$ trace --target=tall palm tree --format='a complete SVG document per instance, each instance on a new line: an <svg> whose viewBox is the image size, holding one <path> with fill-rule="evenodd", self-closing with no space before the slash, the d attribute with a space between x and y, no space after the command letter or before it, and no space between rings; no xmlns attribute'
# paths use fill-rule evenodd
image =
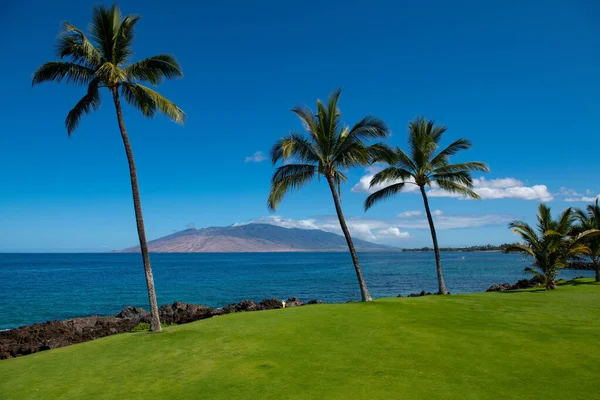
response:
<svg viewBox="0 0 600 400"><path fill-rule="evenodd" d="M98 6L93 9L89 32L91 40L79 29L67 22L63 22L57 48L59 58L67 61L47 62L35 71L32 83L34 85L49 81L60 82L87 87L87 92L67 115L65 122L69 137L76 128L84 115L99 109L101 102L99 89L106 88L112 96L115 107L118 124L128 160L137 228L145 273L152 318L151 327L152 331L161 331L152 271L146 239L135 164L121 109L121 97L128 103L140 110L144 116L153 117L158 112L164 114L175 122L183 124L187 115L173 103L152 89L139 83L144 81L156 86L165 78L169 79L183 76L180 67L171 54L162 54L129 64L133 51L134 27L140 17L128 15L123 18L118 7L115 5L109 8Z"/></svg>
<svg viewBox="0 0 600 400"><path fill-rule="evenodd" d="M315 115L307 106L298 107L291 110L299 117L307 132L307 137L295 132L279 140L272 149L271 154L273 165L282 160L284 164L276 169L272 177L270 194L268 198L268 208L274 212L286 193L302 187L318 176L323 176L329 185L338 218L350 252L359 284L362 301L372 301L359 262L341 207L341 184L347 180L343 171L353 167L366 165L370 163L375 152L386 146L379 144L368 146L364 142L369 139L383 138L388 135L388 129L384 122L372 116L367 116L350 128L340 122L341 115L337 105L342 90L338 89L330 94L327 104L317 101L317 111Z"/></svg>
<svg viewBox="0 0 600 400"><path fill-rule="evenodd" d="M594 230L587 230L573 237L569 236L571 232L575 217L571 208L564 210L557 219L552 219L550 207L540 203L537 215L537 232L528 224L522 221L512 221L508 227L521 237L525 244L511 244L503 252L510 253L520 253L533 258L533 268L527 266L524 271L543 278L546 290L552 290L556 288L556 277L559 269L564 268L570 258L589 253L589 249L584 244L586 240L597 235L600 231Z"/></svg>
<svg viewBox="0 0 600 400"><path fill-rule="evenodd" d="M574 232L577 234L593 229L600 230L600 208L598 200L597 198L595 204L591 204L586 207L585 211L580 209L575 210L575 214L578 221L578 225L574 227ZM600 282L600 237L589 237L584 242L591 252L587 255L591 260L595 270L595 281Z"/></svg>
<svg viewBox="0 0 600 400"><path fill-rule="evenodd" d="M458 139L447 147L436 154L443 134L448 129L444 126L436 126L434 121L427 121L423 116L409 123L409 135L408 140L410 155L399 148L392 152L379 151L375 160L387 162L388 167L374 175L369 186L383 185L387 186L369 195L365 202L365 211L378 202L399 193L408 185L416 185L420 189L431 233L434 248L438 285L438 293L443 294L448 293L444 282L437 236L425 188L435 185L446 191L477 199L480 197L472 189L473 185L471 171L489 172L488 166L481 162L471 162L451 164L449 158L461 150L470 149L471 143L466 139Z"/></svg>

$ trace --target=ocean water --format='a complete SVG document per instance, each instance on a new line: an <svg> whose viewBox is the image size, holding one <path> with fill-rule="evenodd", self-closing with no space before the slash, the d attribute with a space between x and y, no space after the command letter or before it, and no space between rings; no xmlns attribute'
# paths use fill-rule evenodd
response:
<svg viewBox="0 0 600 400"><path fill-rule="evenodd" d="M258 301L267 298L285 299L295 296L305 301L315 298L327 302L342 302L361 299L349 253L202 253L198 254L151 254L159 305L179 301L217 307L247 299ZM128 305L148 307L143 269L140 254L0 254L0 330L48 320L94 315L113 315ZM359 257L370 292L374 298L395 296L423 290L434 292L437 286L433 253L361 253ZM470 253L449 252L441 254L447 288L453 293L482 291L494 283L513 282L526 277L522 271L529 263L520 256L497 253ZM592 276L592 271L566 271L561 271L561 277Z"/></svg>

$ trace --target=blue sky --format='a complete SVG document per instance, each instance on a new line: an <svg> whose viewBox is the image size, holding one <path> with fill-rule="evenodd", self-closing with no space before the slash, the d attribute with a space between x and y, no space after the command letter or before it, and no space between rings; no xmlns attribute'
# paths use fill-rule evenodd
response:
<svg viewBox="0 0 600 400"><path fill-rule="evenodd" d="M287 197L273 216L265 208L273 166L254 153L266 153L277 139L301 125L289 110L297 104L313 104L338 86L344 89L340 104L344 122L351 124L368 113L384 119L393 131L390 144L404 146L408 121L421 114L449 127L445 143L467 136L475 147L454 160L489 162L492 171L476 183L486 199L474 201L432 196L430 205L437 211L440 245L500 243L515 240L505 225L514 218L533 220L538 202L545 201L557 211L569 206L582 206L600 193L598 149L600 145L600 24L600 3L592 1L460 1L382 2L376 1L286 2L192 2L169 8L143 1L120 1L122 12L143 15L137 27L135 60L166 52L174 54L182 65L185 78L164 83L159 90L186 111L189 122L182 128L161 116L149 121L127 106L124 112L137 164L148 237L154 238L191 226L202 227L260 220L287 226L318 227L335 231L334 209L326 184L317 182ZM4 80L0 108L3 122L0 137L0 251L104 251L135 245L136 237L127 166L113 107L105 93L101 110L87 117L69 140L63 118L83 94L83 89L54 84L31 87L32 72L45 61L56 60L53 50L61 19L86 28L93 3L80 2L8 1L0 12L1 53L8 56L0 66ZM430 239L422 213L422 199L409 192L363 212L364 184L373 169L352 170L343 191L343 207L355 236L404 247L429 245Z"/></svg>

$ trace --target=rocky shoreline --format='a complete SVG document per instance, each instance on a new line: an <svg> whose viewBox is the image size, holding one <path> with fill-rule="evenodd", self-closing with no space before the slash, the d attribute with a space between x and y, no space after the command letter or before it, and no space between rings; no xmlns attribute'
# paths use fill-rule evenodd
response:
<svg viewBox="0 0 600 400"><path fill-rule="evenodd" d="M150 313L142 308L128 306L113 316L94 316L69 319L62 321L55 320L21 327L0 332L0 359L4 359L22 356L46 350L67 346L121 333L130 332L140 323L150 323ZM175 324L183 324L230 313L259 311L302 306L306 304L317 304L322 302L315 299L304 303L295 296L284 301L276 299L265 299L257 304L251 300L246 300L215 309L201 305L178 302L162 305L159 309L161 322L168 325ZM524 279L512 284L508 283L496 284L489 287L485 292L502 291L524 289L535 287L543 283L540 278L535 277L530 279ZM411 293L405 297L416 297L432 295L432 293L423 291L419 293Z"/></svg>
<svg viewBox="0 0 600 400"><path fill-rule="evenodd" d="M12 358L84 342L120 333L129 332L140 323L150 323L150 313L142 308L128 306L114 316L93 316L82 318L75 318L62 321L55 320L21 327L0 332L0 359ZM221 308L215 309L201 305L178 302L162 305L159 309L161 322L167 324L183 324L230 313L268 310L289 307L304 306L303 302L293 296L285 301L274 299L266 299L257 304L251 300L246 300L239 303L233 303ZM318 300L311 300L305 304L318 304Z"/></svg>
<svg viewBox="0 0 600 400"><path fill-rule="evenodd" d="M595 270L594 265L592 262L578 261L572 261L568 263L567 267L565 267L565 269L576 270Z"/></svg>
<svg viewBox="0 0 600 400"><path fill-rule="evenodd" d="M524 289L532 288L540 285L544 283L543 278L539 277L540 276L536 276L530 279L524 279L520 280L513 284L507 283L495 284L486 289L486 292L503 291L513 290Z"/></svg>

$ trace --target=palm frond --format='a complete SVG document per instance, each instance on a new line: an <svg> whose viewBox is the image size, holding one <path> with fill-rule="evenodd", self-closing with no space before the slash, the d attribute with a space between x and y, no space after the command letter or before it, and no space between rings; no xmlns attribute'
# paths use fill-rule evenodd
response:
<svg viewBox="0 0 600 400"><path fill-rule="evenodd" d="M512 244L504 248L503 252L508 253L521 253L529 255L535 258L535 254L529 246L521 244Z"/></svg>
<svg viewBox="0 0 600 400"><path fill-rule="evenodd" d="M578 255L588 255L591 253L590 248L584 245L578 245L573 247L569 248L566 254L566 258L568 259Z"/></svg>
<svg viewBox="0 0 600 400"><path fill-rule="evenodd" d="M396 183L379 190L368 196L365 201L364 206L365 210L367 210L373 206L374 204L390 197L398 193L400 193L405 186L405 183Z"/></svg>
<svg viewBox="0 0 600 400"><path fill-rule="evenodd" d="M344 168L350 168L358 166L363 166L371 163L371 155L368 147L359 141L350 142L350 143L342 148L334 154L333 159L334 163Z"/></svg>
<svg viewBox="0 0 600 400"><path fill-rule="evenodd" d="M461 171L470 171L489 172L489 168L486 163L480 162L465 162L467 163L447 164L439 167L434 170L435 173L449 173Z"/></svg>
<svg viewBox="0 0 600 400"><path fill-rule="evenodd" d="M161 54L156 56L148 58L130 65L123 70L128 81L145 81L149 82L153 85L158 85L164 78L168 79L177 78L183 76L181 69L179 65L172 55L165 54Z"/></svg>
<svg viewBox="0 0 600 400"><path fill-rule="evenodd" d="M431 160L431 164L435 167L446 164L448 157L454 155L461 150L465 150L470 148L472 146L470 141L464 138L460 138L452 143L444 149L442 150Z"/></svg>
<svg viewBox="0 0 600 400"><path fill-rule="evenodd" d="M509 228L515 233L519 234L529 245L529 246L533 246L538 247L540 243L540 240L534 230L530 225L523 221L517 221L513 221L508 224Z"/></svg>
<svg viewBox="0 0 600 400"><path fill-rule="evenodd" d="M445 126L435 126L435 121L431 120L428 122L427 129L428 133L433 139L436 144L440 141L443 134L447 131L447 127Z"/></svg>
<svg viewBox="0 0 600 400"><path fill-rule="evenodd" d="M573 224L575 217L572 212L572 208L569 207L562 212L558 219L557 224L556 230L563 234L567 234Z"/></svg>
<svg viewBox="0 0 600 400"><path fill-rule="evenodd" d="M134 36L134 27L140 18L140 16L127 15L121 22L119 17L119 28L114 42L113 53L114 61L116 65L122 65L130 58L133 52L132 47Z"/></svg>
<svg viewBox="0 0 600 400"><path fill-rule="evenodd" d="M324 161L323 157L320 153L319 149L312 143L296 133L292 133L276 142L271 151L271 160L274 165L281 160L293 159L305 163L309 162L316 163Z"/></svg>
<svg viewBox="0 0 600 400"><path fill-rule="evenodd" d="M466 187L470 189L473 187L473 182L472 177L470 172L466 170L460 170L452 172L444 172L440 173L436 171L433 175L430 176L430 180L436 182L441 180L442 181L453 182Z"/></svg>
<svg viewBox="0 0 600 400"><path fill-rule="evenodd" d="M554 222L551 215L550 208L544 204L540 204L538 207L537 220L537 226L539 231L542 232L553 229L554 227Z"/></svg>
<svg viewBox="0 0 600 400"><path fill-rule="evenodd" d="M466 197L469 197L475 199L480 199L480 196L475 192L465 185L461 183L458 183L453 180L443 179L436 179L436 183L438 184L440 188L448 192L460 194Z"/></svg>
<svg viewBox="0 0 600 400"><path fill-rule="evenodd" d="M291 111L295 113L299 118L304 128L314 140L318 140L318 132L319 130L317 120L310 109L305 106L299 106L292 109Z"/></svg>
<svg viewBox="0 0 600 400"><path fill-rule="evenodd" d="M93 70L82 65L69 62L46 62L35 71L32 82L32 86L49 81L53 81L59 83L65 80L69 83L79 86L88 84L96 77Z"/></svg>
<svg viewBox="0 0 600 400"><path fill-rule="evenodd" d="M540 272L535 269L534 269L530 267L525 267L524 270L524 272L529 273L537 277L543 276Z"/></svg>
<svg viewBox="0 0 600 400"><path fill-rule="evenodd" d="M371 180L370 187L381 184L392 183L398 181L405 181L404 183L409 180L412 176L411 172L401 168L393 167L389 167L375 174Z"/></svg>
<svg viewBox="0 0 600 400"><path fill-rule="evenodd" d="M124 83L121 87L121 93L127 102L141 111L143 115L150 117L154 117L157 111L165 115L176 123L185 124L186 115L181 109L172 102L157 92L143 85L135 83Z"/></svg>
<svg viewBox="0 0 600 400"><path fill-rule="evenodd" d="M104 62L102 55L100 53L88 39L82 31L66 21L62 22L63 33L59 37L57 45L57 50L58 56L62 59L69 56L71 62L76 63L81 63L88 68L95 69Z"/></svg>
<svg viewBox="0 0 600 400"><path fill-rule="evenodd" d="M375 143L375 144L368 146L368 150L372 164L379 162L384 162L393 165L396 158L396 153L391 147L384 143Z"/></svg>
<svg viewBox="0 0 600 400"><path fill-rule="evenodd" d="M367 116L355 124L352 128L347 131L347 137L350 138L362 141L373 139L379 139L386 138L389 134L389 129L385 123L378 118L371 116Z"/></svg>
<svg viewBox="0 0 600 400"><path fill-rule="evenodd" d="M305 164L290 164L278 167L272 178L271 184L271 188L267 203L270 210L275 211L279 203L287 193L293 190L298 189L310 182L316 176L316 166Z"/></svg>
<svg viewBox="0 0 600 400"><path fill-rule="evenodd" d="M118 61L115 57L114 47L120 26L122 21L120 11L117 5L114 5L108 8L101 5L94 7L92 11L92 21L89 28L91 38L95 41L103 56L108 62L118 65Z"/></svg>
<svg viewBox="0 0 600 400"><path fill-rule="evenodd" d="M100 108L101 102L100 95L98 89L99 80L96 78L89 84L87 93L75 106L68 114L65 120L65 123L69 137L77 127L83 115L90 113L92 110L96 111Z"/></svg>

